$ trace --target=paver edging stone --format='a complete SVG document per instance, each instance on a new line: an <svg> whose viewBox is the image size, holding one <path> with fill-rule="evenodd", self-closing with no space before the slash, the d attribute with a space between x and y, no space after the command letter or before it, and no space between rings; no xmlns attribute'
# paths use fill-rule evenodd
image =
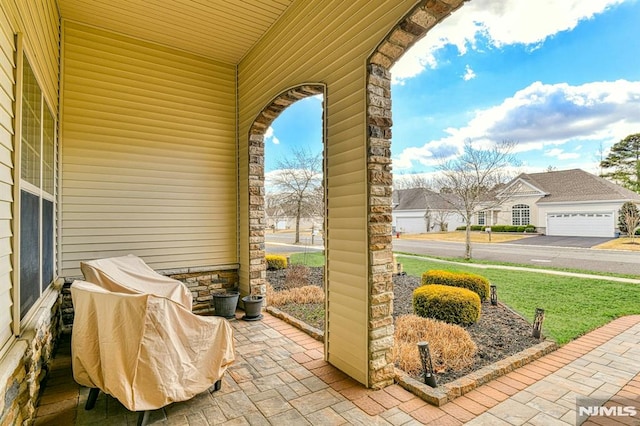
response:
<svg viewBox="0 0 640 426"><path fill-rule="evenodd" d="M396 381L400 386L431 404L437 406L441 406L452 400L469 392L488 382L517 369L557 349L558 345L554 341L546 340L532 347L487 366L449 383L433 388L413 378L401 370L395 368Z"/></svg>
<svg viewBox="0 0 640 426"><path fill-rule="evenodd" d="M321 330L311 326L308 324L272 306L267 306L266 311L272 315L298 328L315 339L321 342L324 342L324 332Z"/></svg>

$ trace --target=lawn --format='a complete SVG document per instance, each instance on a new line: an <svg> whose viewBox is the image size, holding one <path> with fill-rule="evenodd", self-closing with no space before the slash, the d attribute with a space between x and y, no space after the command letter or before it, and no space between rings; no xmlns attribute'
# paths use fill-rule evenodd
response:
<svg viewBox="0 0 640 426"><path fill-rule="evenodd" d="M640 284L631 284L614 282L604 279L589 279L545 274L534 269L530 271L515 271L499 269L479 269L468 265L444 263L431 260L406 257L398 254L398 261L402 263L405 273L414 276L421 276L422 272L432 269L440 269L471 272L483 275L496 285L499 300L529 320L533 320L535 309L539 307L545 309L544 333L552 338L560 344L566 343L618 317L631 314L640 314ZM323 253L299 253L291 255L291 263L304 263L310 266L321 266L325 263Z"/></svg>

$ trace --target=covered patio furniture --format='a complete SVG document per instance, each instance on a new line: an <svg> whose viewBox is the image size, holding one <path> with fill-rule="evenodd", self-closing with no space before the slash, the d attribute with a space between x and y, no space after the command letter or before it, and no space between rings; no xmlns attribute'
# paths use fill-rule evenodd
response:
<svg viewBox="0 0 640 426"><path fill-rule="evenodd" d="M125 256L106 258L83 262L80 262L80 267L86 281L96 284L110 291L133 294L134 293L146 293L166 297L182 305L188 310L192 310L192 296L190 291L182 282L162 275L156 272L139 257L130 254Z"/></svg>
<svg viewBox="0 0 640 426"><path fill-rule="evenodd" d="M211 387L219 389L222 375L235 358L234 353L233 331L227 320L216 317L206 317L195 315L182 304L170 298L146 293L127 293L112 291L92 283L77 280L70 286L75 312L72 335L72 368L75 381L84 386L92 388L86 408L90 409L95 402L99 389L117 399L128 409L134 411L145 411L158 409L174 402L187 400Z"/></svg>

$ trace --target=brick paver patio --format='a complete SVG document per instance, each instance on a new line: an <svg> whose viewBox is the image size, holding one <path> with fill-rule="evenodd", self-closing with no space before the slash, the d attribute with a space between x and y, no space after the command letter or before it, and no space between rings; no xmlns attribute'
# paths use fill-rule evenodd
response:
<svg viewBox="0 0 640 426"><path fill-rule="evenodd" d="M235 331L237 361L225 376L221 392L205 392L188 401L174 404L152 413L150 424L163 425L337 425L345 424L378 425L458 425L467 423L473 425L535 425L576 424L576 397L583 396L608 401L607 405L635 406L640 414L640 316L630 316L618 319L521 368L482 386L440 407L432 406L397 385L376 391L367 389L323 361L323 345L298 329L266 313L261 322L231 321ZM69 336L64 336L43 391L37 413L35 425L118 425L135 424L138 414L129 412L116 400L101 393L95 408L89 412L83 409L89 389L79 387L73 380L71 372ZM585 424L640 424L640 416L633 417L590 417Z"/></svg>

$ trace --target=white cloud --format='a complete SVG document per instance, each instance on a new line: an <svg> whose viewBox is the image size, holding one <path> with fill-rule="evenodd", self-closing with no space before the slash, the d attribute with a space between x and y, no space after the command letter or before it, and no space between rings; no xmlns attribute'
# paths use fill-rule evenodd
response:
<svg viewBox="0 0 640 426"><path fill-rule="evenodd" d="M266 131L264 137L265 142L269 142L270 140L273 144L277 144L276 145L280 143L279 139L274 135L274 131L272 127L270 125Z"/></svg>
<svg viewBox="0 0 640 426"><path fill-rule="evenodd" d="M457 11L436 26L422 39L415 44L392 68L393 83L400 83L404 80L416 76L427 68L434 68L438 65L435 53L446 45L454 45L462 56L470 49L476 49L478 40L483 37L491 47L500 47L513 44L522 44L535 48L549 37L560 32L574 29L581 20L588 19L612 6L623 2L624 0L474 0L465 4Z"/></svg>
<svg viewBox="0 0 640 426"><path fill-rule="evenodd" d="M468 81L475 78L476 76L476 75L472 68L468 65L466 65L465 70L465 74L463 75L463 79L466 81Z"/></svg>
<svg viewBox="0 0 640 426"><path fill-rule="evenodd" d="M555 158L561 160L573 159L577 159L581 157L580 153L574 152L570 152L572 153L566 152L565 151L559 148L554 148L549 150L545 151L544 155L546 156Z"/></svg>
<svg viewBox="0 0 640 426"><path fill-rule="evenodd" d="M536 82L518 92L498 105L487 109L475 111L473 118L464 127L444 129L448 136L434 141L429 141L420 147L410 147L394 157L394 169L411 168L414 162L429 166L437 164L439 158L455 156L465 140L471 140L476 147L486 146L504 140L516 141L515 153L545 149L560 154L552 149L570 141L580 141L584 143L604 141L607 146L640 129L640 81L634 82L619 80L611 82L596 82L573 86L563 83L550 85ZM566 159L576 158L574 154L562 152Z"/></svg>

